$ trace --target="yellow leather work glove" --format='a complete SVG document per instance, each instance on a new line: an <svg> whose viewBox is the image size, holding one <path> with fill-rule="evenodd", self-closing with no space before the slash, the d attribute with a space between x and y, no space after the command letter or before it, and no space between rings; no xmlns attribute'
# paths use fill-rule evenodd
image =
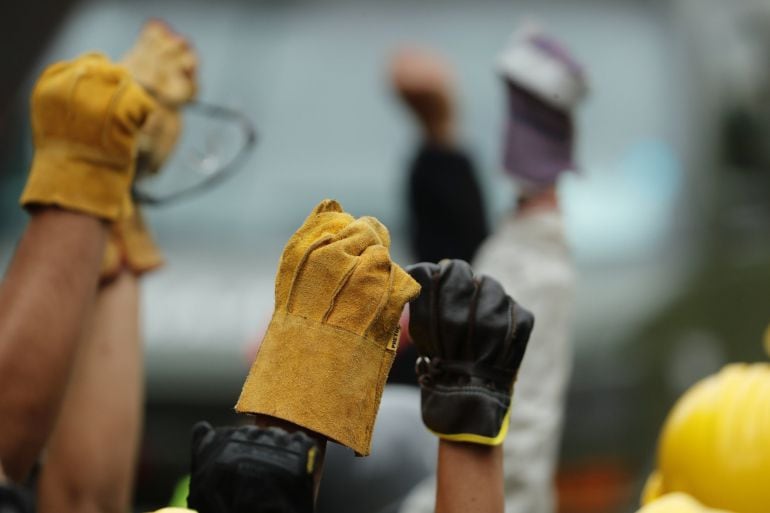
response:
<svg viewBox="0 0 770 513"><path fill-rule="evenodd" d="M187 40L161 21L153 20L145 24L134 46L124 57L122 62L128 68L132 75L157 102L158 106L142 128L139 141L139 161L144 166L139 172L156 173L175 147L183 126L179 108L193 99L197 91L197 56ZM134 215L113 225L108 241L102 264L102 279L114 278L124 268L138 276L161 266L164 260L137 205L134 205Z"/></svg>
<svg viewBox="0 0 770 513"><path fill-rule="evenodd" d="M179 109L194 99L198 88L197 70L198 66L198 58L188 39L177 33L167 24L158 20L151 20L145 24L134 45L121 60L137 81L158 103L159 107L143 128L140 143L140 151L145 169L139 170L152 173L157 172L173 149L182 129L182 121Z"/></svg>
<svg viewBox="0 0 770 513"><path fill-rule="evenodd" d="M280 259L275 286L275 312L242 390L236 410L243 413L264 414L282 419L316 432L352 449L359 455L369 455L372 432L384 384L390 369L398 343L398 321L405 303L416 297L421 287L400 267L391 261L389 254L390 239L386 227L372 217L352 218L336 201L326 200L319 204L288 242Z"/></svg>
<svg viewBox="0 0 770 513"><path fill-rule="evenodd" d="M89 53L70 61L59 62L48 67L39 78L32 93L31 113L35 152L28 180L21 197L21 204L26 207L36 205L53 205L99 217L111 221L130 215L130 204L127 200L134 173L138 135L140 129L156 104L132 78L126 68L112 63L102 54Z"/></svg>
<svg viewBox="0 0 770 513"><path fill-rule="evenodd" d="M134 46L123 58L123 64L129 68L136 80L160 102L171 107L178 107L188 102L196 96L198 83L196 77L198 58L187 39L173 30L169 25L159 20L151 20L146 23Z"/></svg>

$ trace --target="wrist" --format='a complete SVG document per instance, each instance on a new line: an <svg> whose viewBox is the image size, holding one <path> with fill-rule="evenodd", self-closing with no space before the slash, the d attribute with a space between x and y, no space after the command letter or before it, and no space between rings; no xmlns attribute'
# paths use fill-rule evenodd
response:
<svg viewBox="0 0 770 513"><path fill-rule="evenodd" d="M503 462L502 446L494 447L441 440L439 445L436 513L502 513L504 509Z"/></svg>
<svg viewBox="0 0 770 513"><path fill-rule="evenodd" d="M94 232L100 234L105 240L111 223L99 217L95 216L75 210L61 207L57 205L36 204L32 204L26 207L30 217L30 222L36 225L48 225L51 223L67 222L70 227L69 230L76 230L81 233L85 228L90 233Z"/></svg>
<svg viewBox="0 0 770 513"><path fill-rule="evenodd" d="M128 200L133 171L133 162L132 158L113 160L95 158L83 158L67 150L66 146L63 142L61 145L48 145L38 148L35 153L28 180L23 191L20 201L24 207L36 206L53 206L110 221L114 221L130 212L131 206Z"/></svg>

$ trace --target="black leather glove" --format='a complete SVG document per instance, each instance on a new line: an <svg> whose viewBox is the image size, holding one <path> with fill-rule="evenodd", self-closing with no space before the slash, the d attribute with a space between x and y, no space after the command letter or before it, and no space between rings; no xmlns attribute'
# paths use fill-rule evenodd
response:
<svg viewBox="0 0 770 513"><path fill-rule="evenodd" d="M263 428L254 426L213 428L207 422L199 422L193 429L191 478L188 506L200 513L313 513L313 473L318 446L312 439L302 432L289 433L279 428Z"/></svg>
<svg viewBox="0 0 770 513"><path fill-rule="evenodd" d="M438 264L421 262L406 269L422 287L421 295L410 304L410 334L420 353L416 367L421 390L422 419L427 428L443 439L489 445L501 444L507 433L513 387L534 322L533 315L513 301L497 281L482 275L475 277L468 263L460 260L443 260Z"/></svg>
<svg viewBox="0 0 770 513"><path fill-rule="evenodd" d="M0 513L33 513L34 509L33 502L29 492L21 487L5 483L0 483Z"/></svg>

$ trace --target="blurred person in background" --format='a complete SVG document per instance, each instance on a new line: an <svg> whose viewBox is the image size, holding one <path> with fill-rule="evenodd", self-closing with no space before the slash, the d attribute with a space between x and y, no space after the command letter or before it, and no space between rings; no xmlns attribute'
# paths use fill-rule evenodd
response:
<svg viewBox="0 0 770 513"><path fill-rule="evenodd" d="M131 216L130 191L136 166L136 155L142 127L155 108L155 102L133 78L125 67L114 64L101 54L89 53L72 60L52 64L40 76L32 92L31 113L35 152L27 183L20 200L31 216L0 288L0 464L9 481L19 483L24 481L49 440L56 423L95 300L101 264L111 225ZM111 381L101 385L113 391L116 384ZM78 472L84 460L78 452ZM109 451L116 446L112 435Z"/></svg>
<svg viewBox="0 0 770 513"><path fill-rule="evenodd" d="M511 434L504 447L507 512L555 512L554 484L572 355L570 340L574 285L574 266L567 244L559 202L557 186L562 173L575 169L573 153L575 136L573 113L585 96L587 88L584 72L566 48L551 36L539 30L526 28L515 35L513 43L499 56L498 69L508 93L508 115L504 146L504 167L519 190L516 207L480 249L474 264L479 271L494 276L529 307L539 322L517 383L517 406L511 414Z"/></svg>
<svg viewBox="0 0 770 513"><path fill-rule="evenodd" d="M133 203L131 216L111 224L102 261L100 281L94 304L86 323L58 419L48 444L38 486L38 506L40 513L125 511L130 504L142 425L144 375L142 370L143 358L139 312L139 284L142 276L162 265L163 259L151 236L138 204ZM143 128L139 141L137 173L157 173L173 149L182 129L180 108L193 99L197 90L197 58L188 41L161 21L153 20L144 26L134 46L120 62L156 102L157 108Z"/></svg>
<svg viewBox="0 0 770 513"><path fill-rule="evenodd" d="M471 261L488 232L484 203L472 160L466 151L461 148L458 138L458 115L451 67L437 55L423 49L411 48L395 52L390 64L390 80L394 90L418 124L421 139L408 171L408 188L409 222L412 250L417 261L437 262L445 258L454 258Z"/></svg>
<svg viewBox="0 0 770 513"><path fill-rule="evenodd" d="M532 347L523 363L517 382L517 407L513 409L510 420L511 433L504 445L506 511L518 513L546 513L555 511L554 482L572 353L569 341L574 282L574 269L565 236L557 189L559 178L564 172L574 169L573 151L574 137L573 112L586 94L587 87L583 71L563 45L539 29L529 27L519 31L499 58L498 67L508 98L503 165L519 191L516 206L481 246L474 259L474 269L497 279L528 306L538 320L538 327L533 334ZM433 482L428 480L413 491L401 510L405 512L434 511ZM453 151L457 165L467 165L471 160L455 147ZM435 95L446 96L447 88L433 89ZM418 69L427 69L426 75L435 75L430 66L424 65ZM455 197L446 197L449 204Z"/></svg>
<svg viewBox="0 0 770 513"><path fill-rule="evenodd" d="M456 258L470 262L488 233L485 205L472 158L460 144L458 129L458 108L455 96L453 70L440 56L428 50L417 48L402 48L391 57L389 72L391 87L418 126L420 141L417 145L408 170L408 222L412 255L419 261L437 262L445 258ZM404 319L404 333L390 382L417 385L413 365L417 355L408 337L407 320Z"/></svg>

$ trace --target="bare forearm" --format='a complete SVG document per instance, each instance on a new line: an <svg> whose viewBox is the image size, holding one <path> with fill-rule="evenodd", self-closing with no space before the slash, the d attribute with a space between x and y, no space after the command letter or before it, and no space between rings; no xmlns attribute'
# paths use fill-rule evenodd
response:
<svg viewBox="0 0 770 513"><path fill-rule="evenodd" d="M129 507L141 427L143 386L142 359L138 314L139 294L138 280L133 274L125 272L99 289L92 315L87 322L61 412L47 446L46 461L39 483L38 508L40 512L54 512L127 511Z"/></svg>
<svg viewBox="0 0 770 513"><path fill-rule="evenodd" d="M40 452L51 429L60 405L66 381L71 369L83 322L94 298L106 236L106 228L103 222L93 217L58 209L46 208L34 213L20 242L13 260L0 287L0 433L0 459L9 478L19 480L25 476Z"/></svg>
<svg viewBox="0 0 770 513"><path fill-rule="evenodd" d="M502 447L452 442L441 440L439 447L437 483L436 513L500 513L504 512L503 468Z"/></svg>

